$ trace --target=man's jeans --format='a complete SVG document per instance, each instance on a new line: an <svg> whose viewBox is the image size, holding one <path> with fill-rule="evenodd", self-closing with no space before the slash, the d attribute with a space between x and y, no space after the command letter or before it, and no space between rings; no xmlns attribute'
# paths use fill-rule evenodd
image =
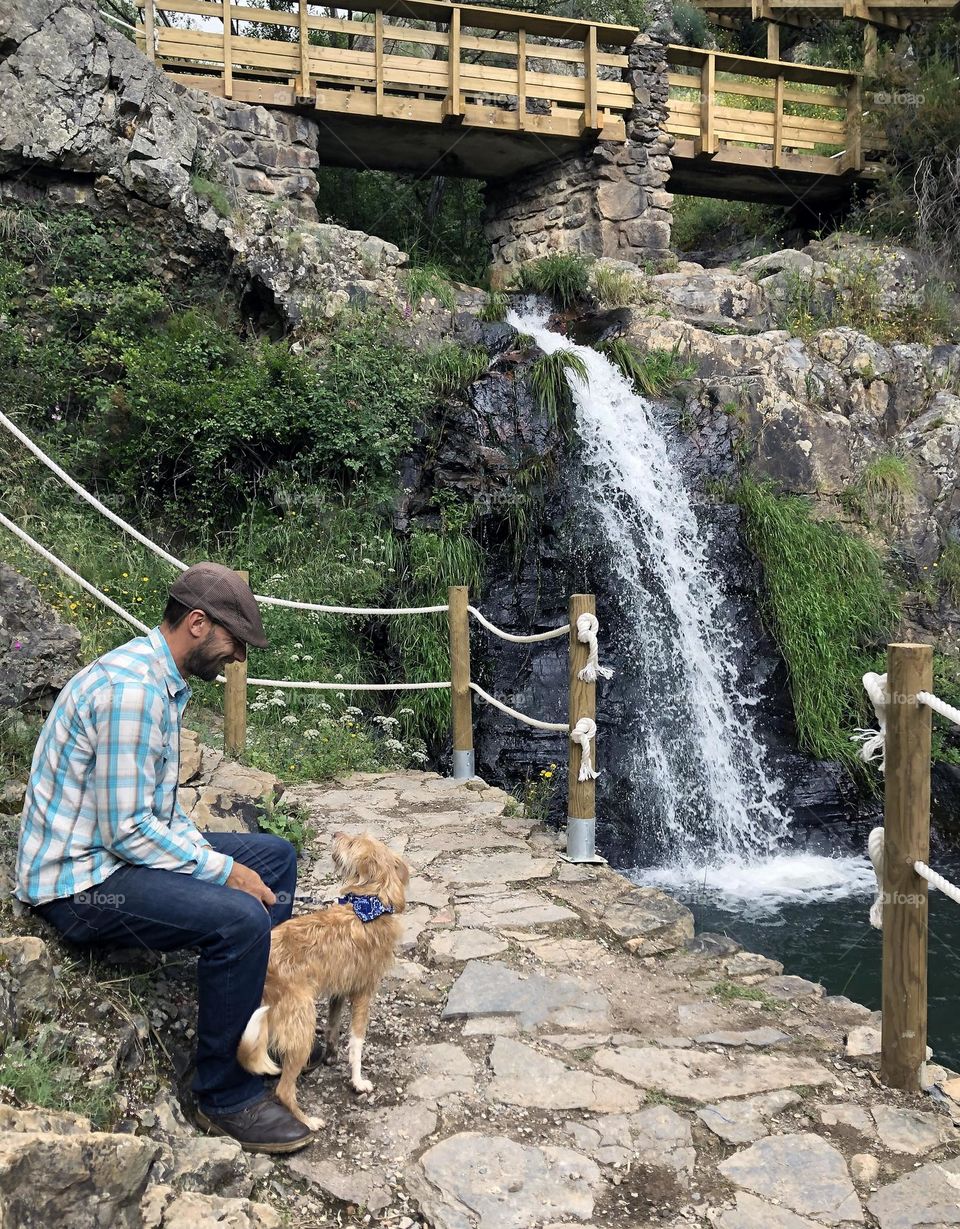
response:
<svg viewBox="0 0 960 1229"><path fill-rule="evenodd" d="M243 1069L235 1059L239 1039L253 1011L260 1005L269 955L271 928L291 917L296 881L296 853L290 842L269 834L205 833L210 845L257 872L279 898L270 911L251 894L172 871L131 865L117 870L99 885L38 907L37 912L59 930L65 939L82 944L106 944L166 951L186 948L199 950L196 1076L192 1085L200 1108L207 1113L235 1112L264 1096L263 1081Z"/></svg>

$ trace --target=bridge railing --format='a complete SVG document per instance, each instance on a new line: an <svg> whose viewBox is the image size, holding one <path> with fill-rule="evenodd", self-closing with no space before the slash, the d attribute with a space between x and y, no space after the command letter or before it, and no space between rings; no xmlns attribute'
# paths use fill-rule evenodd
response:
<svg viewBox="0 0 960 1229"><path fill-rule="evenodd" d="M676 154L691 157L720 155L725 162L803 169L819 169L826 173L860 172L864 166L861 83L859 74L843 70L769 60L672 45L668 49L670 98L667 129L677 140Z"/></svg>
<svg viewBox="0 0 960 1229"><path fill-rule="evenodd" d="M390 0L361 17L324 16L304 0L291 12L209 0L147 0L138 29L138 44L167 70L193 85L237 100L285 105L307 104L339 113L458 125L463 123L539 133L624 139L623 113L633 105L633 90L625 76L628 63L625 49L639 33L634 28L427 0Z"/></svg>

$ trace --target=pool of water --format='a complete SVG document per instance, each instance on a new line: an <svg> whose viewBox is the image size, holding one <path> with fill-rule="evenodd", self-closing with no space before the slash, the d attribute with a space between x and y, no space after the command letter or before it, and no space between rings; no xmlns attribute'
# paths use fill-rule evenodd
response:
<svg viewBox="0 0 960 1229"><path fill-rule="evenodd" d="M781 961L786 972L821 982L830 994L843 994L875 1010L881 1007L881 933L869 926L868 913L876 886L868 861L857 857L830 858L814 853L785 854L756 865L701 868L696 874L665 870L637 869L630 876L641 882L660 884L693 911L697 930L727 934L748 949ZM938 1062L960 1071L960 907L936 891L929 894L928 985L928 1041ZM931 864L954 882L960 882L960 854L939 852Z"/></svg>

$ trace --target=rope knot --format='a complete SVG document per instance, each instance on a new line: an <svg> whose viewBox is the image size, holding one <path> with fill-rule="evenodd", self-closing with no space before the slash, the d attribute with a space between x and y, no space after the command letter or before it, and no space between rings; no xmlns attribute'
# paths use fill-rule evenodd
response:
<svg viewBox="0 0 960 1229"><path fill-rule="evenodd" d="M578 642L589 645L588 663L578 673L578 677L582 682L595 683L599 675L609 680L613 675L613 670L599 665L598 658L599 651L597 635L599 627L598 617L586 611L578 617L576 625Z"/></svg>
<svg viewBox="0 0 960 1229"><path fill-rule="evenodd" d="M570 732L570 740L581 748L581 760L578 778L581 782L596 778L601 774L592 767L591 742L595 737L597 732L596 722L591 719L585 717L580 719Z"/></svg>

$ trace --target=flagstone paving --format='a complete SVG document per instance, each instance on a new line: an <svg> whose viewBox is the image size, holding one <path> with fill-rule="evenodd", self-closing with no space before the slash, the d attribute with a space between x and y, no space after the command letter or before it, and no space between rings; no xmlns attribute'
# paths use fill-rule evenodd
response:
<svg viewBox="0 0 960 1229"><path fill-rule="evenodd" d="M317 833L300 876L303 895L327 900L336 892L328 845L335 830L370 831L404 855L414 869L400 961L375 1002L364 1061L375 1092L359 1100L348 1089L346 1060L302 1078L301 1103L329 1124L308 1151L276 1165L275 1198L297 1224L446 1229L649 1229L700 1226L716 1229L917 1229L960 1224L960 1108L948 1097L897 1093L879 1086L877 1055L861 1041L879 1017L721 936L693 936L693 920L683 907L653 888L638 889L607 867L570 866L558 854L556 834L534 825L507 795L476 780L460 784L428 773L358 774L337 785L301 787L292 796L309 810Z"/></svg>

